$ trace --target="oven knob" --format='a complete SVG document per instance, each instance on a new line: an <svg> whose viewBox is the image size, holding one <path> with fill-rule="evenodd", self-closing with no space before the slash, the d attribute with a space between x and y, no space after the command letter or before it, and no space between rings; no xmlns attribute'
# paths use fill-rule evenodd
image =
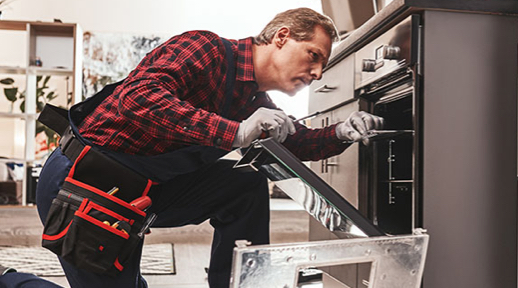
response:
<svg viewBox="0 0 518 288"><path fill-rule="evenodd" d="M383 59L377 60L367 59L363 59L362 67L362 71L365 72L375 72L380 68L384 66L384 64L385 64Z"/></svg>
<svg viewBox="0 0 518 288"><path fill-rule="evenodd" d="M384 46L383 52L383 58L386 59L391 60L395 60L399 59L400 55L400 48L396 46Z"/></svg>
<svg viewBox="0 0 518 288"><path fill-rule="evenodd" d="M376 70L376 60L370 59L363 59L362 66L362 71L365 72L375 72Z"/></svg>

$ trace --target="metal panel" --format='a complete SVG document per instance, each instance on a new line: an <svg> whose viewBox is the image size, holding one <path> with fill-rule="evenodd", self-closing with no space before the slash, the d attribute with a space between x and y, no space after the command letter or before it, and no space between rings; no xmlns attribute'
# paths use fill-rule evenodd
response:
<svg viewBox="0 0 518 288"><path fill-rule="evenodd" d="M505 14L509 14L518 15L518 6L515 0L493 0L489 1L477 0L393 0L392 2L354 31L333 50L328 68L334 65L369 41L375 38L410 14L419 14L426 10L453 11L457 11L461 10L468 13Z"/></svg>
<svg viewBox="0 0 518 288"><path fill-rule="evenodd" d="M409 17L362 48L355 54L355 89L365 86L401 68L411 66L416 63L418 50L415 46L418 31L416 26L419 21L417 16L411 16Z"/></svg>
<svg viewBox="0 0 518 288"><path fill-rule="evenodd" d="M424 226L432 236L424 279L424 288L463 287L487 287L516 288L517 235L516 147L517 73L518 19L506 16L427 11L424 14L424 113L423 182Z"/></svg>
<svg viewBox="0 0 518 288"><path fill-rule="evenodd" d="M244 246L239 243L234 252L233 267L230 287L237 288L284 288L297 287L297 280L298 270L302 268L327 266L332 265L354 263L373 263L369 279L369 288L416 288L420 287L428 243L428 235L409 235L411 236L383 237L339 240L304 243L270 245Z"/></svg>

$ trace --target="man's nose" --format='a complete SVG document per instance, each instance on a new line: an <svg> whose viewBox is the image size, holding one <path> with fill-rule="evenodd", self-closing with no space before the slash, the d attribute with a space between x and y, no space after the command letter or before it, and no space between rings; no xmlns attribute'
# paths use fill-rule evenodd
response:
<svg viewBox="0 0 518 288"><path fill-rule="evenodd" d="M320 80L322 77L322 72L323 70L321 65L317 65L313 67L312 67L311 71L311 75L314 80Z"/></svg>

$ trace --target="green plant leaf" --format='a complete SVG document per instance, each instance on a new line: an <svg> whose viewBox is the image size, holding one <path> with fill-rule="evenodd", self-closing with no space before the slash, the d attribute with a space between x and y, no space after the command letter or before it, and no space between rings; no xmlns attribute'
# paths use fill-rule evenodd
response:
<svg viewBox="0 0 518 288"><path fill-rule="evenodd" d="M44 96L44 92L43 88L37 88L37 89L36 93L37 97Z"/></svg>
<svg viewBox="0 0 518 288"><path fill-rule="evenodd" d="M37 83L38 83L42 80L42 76L40 75L38 76L37 77Z"/></svg>
<svg viewBox="0 0 518 288"><path fill-rule="evenodd" d="M44 83L43 81L43 85L45 88L47 84L50 79L50 77L52 76L48 75L45 77Z"/></svg>
<svg viewBox="0 0 518 288"><path fill-rule="evenodd" d="M24 113L25 113L25 101L26 100L22 101L19 107L21 112Z"/></svg>
<svg viewBox="0 0 518 288"><path fill-rule="evenodd" d="M17 100L18 88L14 87L16 88L4 88L4 93L7 99L11 102L15 102Z"/></svg>
<svg viewBox="0 0 518 288"><path fill-rule="evenodd" d="M3 78L5 79L1 79L0 82L1 84L8 85L12 85L14 83L14 79L10 78Z"/></svg>
<svg viewBox="0 0 518 288"><path fill-rule="evenodd" d="M55 93L55 91L53 91L49 92L46 96L47 100L50 101L58 97L58 94Z"/></svg>

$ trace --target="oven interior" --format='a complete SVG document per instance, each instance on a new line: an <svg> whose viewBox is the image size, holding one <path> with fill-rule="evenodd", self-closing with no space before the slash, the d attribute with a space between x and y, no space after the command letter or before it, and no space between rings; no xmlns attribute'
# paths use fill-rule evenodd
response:
<svg viewBox="0 0 518 288"><path fill-rule="evenodd" d="M394 235L401 234L411 234L414 227L415 202L414 163L415 156L414 151L414 99L412 92L396 97L378 97L367 99L362 99L363 103L360 107L369 112L384 118L384 130L404 131L404 133L397 133L391 136L374 139L370 145L361 147L360 152L360 192L360 206L368 208L362 209L373 222L386 233Z"/></svg>

